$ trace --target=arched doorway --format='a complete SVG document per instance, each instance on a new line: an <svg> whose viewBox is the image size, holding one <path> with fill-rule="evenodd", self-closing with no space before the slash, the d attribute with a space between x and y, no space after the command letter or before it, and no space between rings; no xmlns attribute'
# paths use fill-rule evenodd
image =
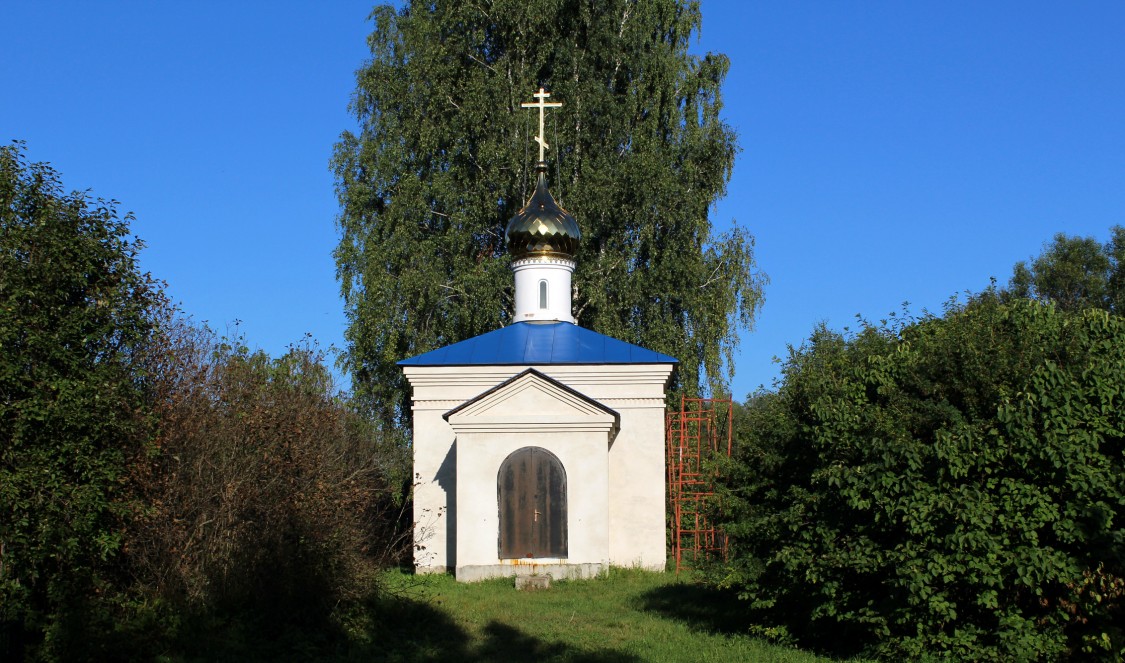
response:
<svg viewBox="0 0 1125 663"><path fill-rule="evenodd" d="M567 558L567 487L565 470L556 456L545 449L537 447L524 447L510 454L502 463L497 478L499 517L499 557L503 559L526 558Z"/></svg>

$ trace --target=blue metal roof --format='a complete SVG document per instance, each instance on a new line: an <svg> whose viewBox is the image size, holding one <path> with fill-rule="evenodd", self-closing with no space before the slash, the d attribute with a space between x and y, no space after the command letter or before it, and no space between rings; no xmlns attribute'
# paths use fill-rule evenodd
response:
<svg viewBox="0 0 1125 663"><path fill-rule="evenodd" d="M679 362L672 357L603 335L567 322L540 323L532 322L519 322L497 330L398 362L399 366L517 365L586 364L672 364Z"/></svg>

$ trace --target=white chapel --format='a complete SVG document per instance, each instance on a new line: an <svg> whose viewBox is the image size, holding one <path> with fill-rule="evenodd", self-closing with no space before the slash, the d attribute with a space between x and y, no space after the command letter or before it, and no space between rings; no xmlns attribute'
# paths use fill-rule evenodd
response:
<svg viewBox="0 0 1125 663"><path fill-rule="evenodd" d="M666 388L677 359L576 326L571 309L572 277L581 234L576 219L557 204L548 189L543 117L545 108L560 106L541 87L534 102L522 104L539 111L537 183L530 201L508 222L506 239L515 281L514 324L398 363L412 387L414 491L414 563L418 573L454 571L458 580L471 581L498 576L548 574L556 578L589 577L612 565L664 570L666 562L664 417Z"/></svg>

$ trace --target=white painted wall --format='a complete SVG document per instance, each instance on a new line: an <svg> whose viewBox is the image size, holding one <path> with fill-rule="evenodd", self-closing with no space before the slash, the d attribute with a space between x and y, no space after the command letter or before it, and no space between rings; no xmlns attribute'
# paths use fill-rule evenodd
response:
<svg viewBox="0 0 1125 663"><path fill-rule="evenodd" d="M456 519L455 500L451 498L456 494L456 451L453 432L441 415L450 409L439 401L415 402L414 406L414 537L415 546L414 558L416 571L420 573L445 572L456 563L454 547Z"/></svg>
<svg viewBox="0 0 1125 663"><path fill-rule="evenodd" d="M621 408L621 429L609 453L610 492L608 503L608 515L611 522L610 558L614 565L639 567L654 570L664 570L666 563L666 463L664 423L665 409L662 400L659 406L634 406Z"/></svg>
<svg viewBox="0 0 1125 663"><path fill-rule="evenodd" d="M460 456L458 466L457 501L458 506L457 529L458 546L456 568L460 577L462 569L486 567L492 571L487 575L511 575L523 561L501 560L498 553L498 532L497 473L502 461L521 447L534 446L549 450L557 456L567 474L568 552L564 564L606 564L609 560L609 525L605 511L608 495L607 431L527 433L513 432L469 433L459 437Z"/></svg>

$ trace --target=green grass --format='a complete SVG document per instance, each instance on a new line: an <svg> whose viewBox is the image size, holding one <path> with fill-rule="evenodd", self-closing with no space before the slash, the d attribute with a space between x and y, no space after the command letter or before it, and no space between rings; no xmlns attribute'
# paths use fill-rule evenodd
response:
<svg viewBox="0 0 1125 663"><path fill-rule="evenodd" d="M504 663L564 661L596 663L747 661L769 663L812 663L829 659L748 636L742 615L745 605L733 596L691 581L690 576L616 568L596 579L553 582L550 590L516 591L512 578L465 584L445 575L417 576L398 571L384 573L369 601L347 608L338 605L332 616L315 611L288 613L280 606L268 615L242 609L193 615L164 614L165 622L138 622L125 625L137 655L116 658L180 663L211 662L350 661Z"/></svg>
<svg viewBox="0 0 1125 663"><path fill-rule="evenodd" d="M828 660L809 653L770 644L744 634L738 619L739 604L735 599L674 575L615 568L604 576L589 580L554 582L546 591L517 591L511 578L463 585L448 576L414 576L397 572L385 575L387 595L370 613L355 614L348 628L352 647L341 657L353 660L420 661L571 661L621 663L640 661L749 661L796 663Z"/></svg>

